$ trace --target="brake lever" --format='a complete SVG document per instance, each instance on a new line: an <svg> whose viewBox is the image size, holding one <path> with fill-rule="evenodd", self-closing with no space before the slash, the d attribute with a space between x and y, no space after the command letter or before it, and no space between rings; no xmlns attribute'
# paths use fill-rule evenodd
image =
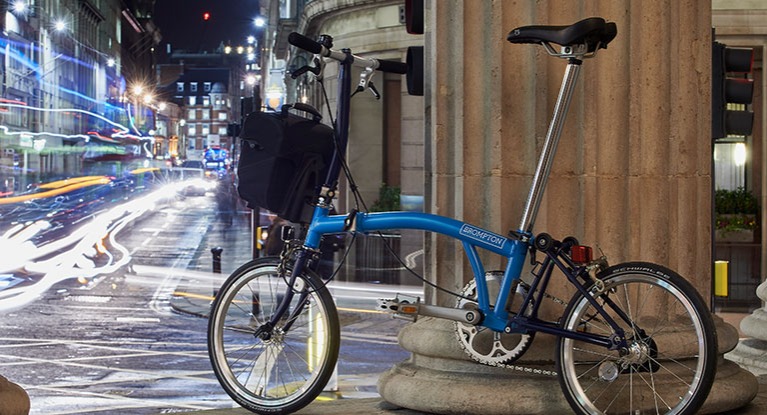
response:
<svg viewBox="0 0 767 415"><path fill-rule="evenodd" d="M322 71L324 62L320 59L314 59L314 66L306 65L302 67L291 73L291 78L296 79L302 75L308 72L312 73L318 77Z"/></svg>
<svg viewBox="0 0 767 415"><path fill-rule="evenodd" d="M358 85L355 90L351 95L351 97L353 97L360 92L364 91L365 89L365 87Z"/></svg>
<svg viewBox="0 0 767 415"><path fill-rule="evenodd" d="M374 72L373 68L365 68L360 75L360 81L354 93L352 93L352 97L358 93L363 91L367 89L370 89L376 99L380 99L381 95L375 87L372 81L373 76Z"/></svg>
<svg viewBox="0 0 767 415"><path fill-rule="evenodd" d="M302 67L295 71L294 70L291 74L291 79L296 79L307 72L312 71L313 68L312 68L307 65Z"/></svg>
<svg viewBox="0 0 767 415"><path fill-rule="evenodd" d="M370 90L374 96L377 100L380 100L381 96L380 94L374 85L372 81L370 81L368 86Z"/></svg>

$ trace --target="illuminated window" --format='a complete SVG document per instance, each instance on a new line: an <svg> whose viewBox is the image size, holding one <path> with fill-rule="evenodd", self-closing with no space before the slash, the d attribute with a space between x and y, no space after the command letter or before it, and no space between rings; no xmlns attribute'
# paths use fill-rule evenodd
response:
<svg viewBox="0 0 767 415"><path fill-rule="evenodd" d="M746 176L747 172L746 165L749 161L747 144L744 142L718 142L714 144L715 184L717 189L735 190L740 187L745 187L747 182Z"/></svg>

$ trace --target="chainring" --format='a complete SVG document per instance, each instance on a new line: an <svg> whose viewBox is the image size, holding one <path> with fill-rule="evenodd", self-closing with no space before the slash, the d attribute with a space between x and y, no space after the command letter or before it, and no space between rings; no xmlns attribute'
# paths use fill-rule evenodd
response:
<svg viewBox="0 0 767 415"><path fill-rule="evenodd" d="M497 332L485 327L455 321L455 333L462 347L472 359L483 364L495 366L514 362L524 354L531 345L535 333L526 334ZM462 294L464 298L476 299L476 284L473 280L464 287ZM469 308L474 309L478 308L477 302L459 298L457 308Z"/></svg>

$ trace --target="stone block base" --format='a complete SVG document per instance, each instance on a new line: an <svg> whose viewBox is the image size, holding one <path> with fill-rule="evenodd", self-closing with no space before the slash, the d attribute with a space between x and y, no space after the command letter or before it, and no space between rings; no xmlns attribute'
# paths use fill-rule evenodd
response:
<svg viewBox="0 0 767 415"><path fill-rule="evenodd" d="M570 413L571 409L565 399L556 377L482 365L474 362L462 351L454 334L453 322L437 319L425 318L405 327L401 332L399 340L401 345L413 354L409 360L399 364L381 376L378 385L379 392L386 401L405 408L437 414L475 414L490 415ZM735 364L720 358L715 383L700 413L708 414L721 412L739 408L747 404L755 397L758 390L758 382L754 375ZM517 365L544 370L553 370L552 336L542 335L535 339L531 349L525 357L531 356L533 360L522 359ZM548 351L548 360L544 357Z"/></svg>

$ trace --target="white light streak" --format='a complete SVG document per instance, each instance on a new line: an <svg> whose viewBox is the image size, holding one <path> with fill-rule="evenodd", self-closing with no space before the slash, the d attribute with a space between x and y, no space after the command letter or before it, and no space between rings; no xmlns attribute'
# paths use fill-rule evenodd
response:
<svg viewBox="0 0 767 415"><path fill-rule="evenodd" d="M128 264L131 260L130 251L116 240L117 235L129 224L161 205L166 204L188 185L186 180L165 185L144 196L93 214L78 222L78 227L69 232L62 238L36 246L32 239L43 231L49 229L51 224L44 220L15 225L0 236L0 252L10 253L0 256L0 274L12 271L22 270L43 275L31 286L16 286L0 292L0 312L7 312L20 308L33 301L57 283L69 279L90 279L102 274L109 274ZM105 250L106 264L97 266L93 259L97 248ZM108 237L109 245L102 243Z"/></svg>

